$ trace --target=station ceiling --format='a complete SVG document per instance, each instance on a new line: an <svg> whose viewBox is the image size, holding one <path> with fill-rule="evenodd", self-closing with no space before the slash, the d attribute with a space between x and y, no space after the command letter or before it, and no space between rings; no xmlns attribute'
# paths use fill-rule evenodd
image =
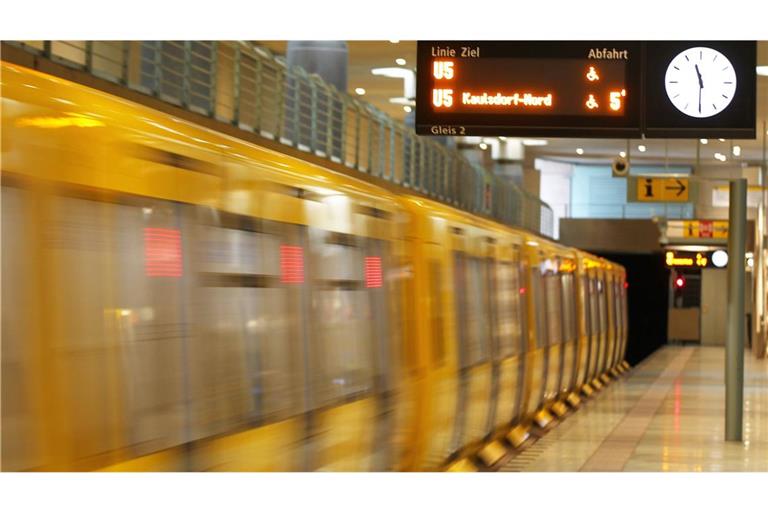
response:
<svg viewBox="0 0 768 512"><path fill-rule="evenodd" d="M768 120L768 76L758 76L757 97L757 140L708 140L706 145L690 139L654 139L629 141L630 155L634 163L663 164L694 164L698 145L700 162L706 165L721 165L728 168L740 163L756 163L762 161L764 138L768 136L764 131ZM416 61L416 41L347 41L349 54L348 69L348 93L372 104L394 118L402 121L406 114L402 105L390 102L390 98L403 97L403 80L373 75L370 70L381 67L398 67L397 59L405 59L404 67L415 69ZM547 139L547 145L527 148L527 155L573 162L605 162L611 160L627 149L628 141L613 139ZM277 54L285 55L287 41L256 41ZM758 41L757 65L768 66L768 41ZM715 152L727 156L725 163L714 158ZM732 146L740 146L741 156L734 156ZM360 96L354 91L358 88L365 88L365 94ZM637 149L642 144L647 148L643 154ZM580 156L576 152L578 148L584 151Z"/></svg>

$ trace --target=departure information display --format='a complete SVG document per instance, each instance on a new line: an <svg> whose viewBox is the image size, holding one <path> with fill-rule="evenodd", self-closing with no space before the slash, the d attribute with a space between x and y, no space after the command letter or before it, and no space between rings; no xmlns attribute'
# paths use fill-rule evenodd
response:
<svg viewBox="0 0 768 512"><path fill-rule="evenodd" d="M416 129L419 134L446 135L517 135L583 136L590 134L606 137L630 137L639 135L639 96L640 60L639 44L630 42L597 43L581 42L564 44L556 42L420 42L418 44Z"/></svg>
<svg viewBox="0 0 768 512"><path fill-rule="evenodd" d="M666 137L691 138L754 138L756 133L756 43L752 41L635 41L627 42L551 41L418 41L417 59L416 133L424 135L586 137L613 138Z"/></svg>

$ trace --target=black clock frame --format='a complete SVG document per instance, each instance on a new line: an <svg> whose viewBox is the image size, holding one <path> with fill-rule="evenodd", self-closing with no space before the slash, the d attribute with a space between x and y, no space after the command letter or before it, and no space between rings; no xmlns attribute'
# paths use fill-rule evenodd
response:
<svg viewBox="0 0 768 512"><path fill-rule="evenodd" d="M654 41L645 43L644 83L645 101L644 134L650 138L715 138L754 139L756 135L756 41ZM678 110L669 99L665 87L664 80L669 63L681 52L689 48L701 46L716 50L728 58L736 74L736 91L730 104L720 113L704 118L691 117Z"/></svg>

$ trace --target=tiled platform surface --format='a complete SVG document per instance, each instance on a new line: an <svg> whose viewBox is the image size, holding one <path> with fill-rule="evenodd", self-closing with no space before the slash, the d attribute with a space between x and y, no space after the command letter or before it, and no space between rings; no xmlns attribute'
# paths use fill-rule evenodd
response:
<svg viewBox="0 0 768 512"><path fill-rule="evenodd" d="M629 376L614 382L527 450L504 466L500 471L768 471L768 360L756 360L749 352L745 359L744 420L744 442L724 442L724 364L725 352L723 348L676 347L670 346L660 349L632 370Z"/></svg>

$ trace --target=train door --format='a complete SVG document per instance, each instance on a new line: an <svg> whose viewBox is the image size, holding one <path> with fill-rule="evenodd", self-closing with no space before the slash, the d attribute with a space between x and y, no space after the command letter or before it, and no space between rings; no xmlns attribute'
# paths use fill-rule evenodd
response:
<svg viewBox="0 0 768 512"><path fill-rule="evenodd" d="M594 267L588 271L587 278L587 300L589 313L588 316L588 336L590 349L589 351L588 382L592 381L596 378L598 370L600 351L599 328L598 297L598 290L596 273Z"/></svg>
<svg viewBox="0 0 768 512"><path fill-rule="evenodd" d="M575 288L575 275L573 271L573 266L569 265L567 271L561 273L562 289L564 348L564 357L562 381L560 387L560 392L564 394L570 391L575 385L578 364L577 353L577 331L576 324L577 320L576 311L576 306L577 300Z"/></svg>
<svg viewBox="0 0 768 512"><path fill-rule="evenodd" d="M628 331L629 327L628 318L628 283L626 274L623 275L621 290L622 300L621 310L623 331L622 334L622 348L620 354L620 363L625 361L628 341Z"/></svg>
<svg viewBox="0 0 768 512"><path fill-rule="evenodd" d="M577 272L574 277L577 291L577 307L578 319L577 330L578 356L576 385L580 387L588 382L588 377L591 347L589 333L589 322L590 318L589 301L589 291L588 277L584 266L584 262L582 258L577 258Z"/></svg>
<svg viewBox="0 0 768 512"><path fill-rule="evenodd" d="M521 266L518 246L511 246L504 249L502 258L498 259L495 264L497 285L495 291L496 321L495 325L498 347L496 358L499 369L499 381L495 417L495 427L507 426L519 417L524 388L525 320L525 309L522 305Z"/></svg>
<svg viewBox="0 0 768 512"><path fill-rule="evenodd" d="M392 368L390 314L387 300L388 286L384 281L385 265L389 264L388 248L385 242L360 235L332 231L310 226L309 232L311 295L311 346L307 353L312 366L313 423L310 433L314 436L312 468L318 470L347 471L382 470L390 465L388 450L392 423Z"/></svg>
<svg viewBox="0 0 768 512"><path fill-rule="evenodd" d="M525 410L526 414L532 414L537 411L543 400L546 383L546 376L548 348L547 343L548 338L546 316L546 298L543 285L542 268L544 257L543 253L537 249L529 248L528 253L528 265L526 289L529 324L527 360L526 364L527 382L526 405Z"/></svg>
<svg viewBox="0 0 768 512"><path fill-rule="evenodd" d="M491 378L488 397L488 411L486 415L486 419L484 439L489 438L495 429L500 391L502 351L502 335L500 331L500 318L503 313L499 310L498 298L503 289L500 280L501 251L496 239L486 236L485 243L485 274L487 286L486 290L488 309L490 352L490 364Z"/></svg>
<svg viewBox="0 0 768 512"><path fill-rule="evenodd" d="M195 292L194 329L189 355L193 438L200 439L198 458L200 469L231 471L278 471L299 470L311 467L309 445L303 442L314 419L312 404L317 400L306 382L310 375L305 350L309 343L307 326L309 285L307 263L306 227L199 207L197 211L194 251Z"/></svg>
<svg viewBox="0 0 768 512"><path fill-rule="evenodd" d="M606 320L606 355L603 372L609 371L612 367L616 348L616 343L615 302L614 276L612 271L606 270L604 279Z"/></svg>
<svg viewBox="0 0 768 512"><path fill-rule="evenodd" d="M609 314L608 306L609 302L608 282L606 277L607 271L601 269L598 280L598 308L599 312L600 340L601 345L599 362L598 367L598 377L606 371L610 349Z"/></svg>
<svg viewBox="0 0 768 512"><path fill-rule="evenodd" d="M549 402L555 399L559 392L563 371L563 348L563 318L562 285L560 270L560 257L549 255L546 266L543 270L543 294L545 298L545 318L547 337L547 362L546 369L544 402Z"/></svg>
<svg viewBox="0 0 768 512"><path fill-rule="evenodd" d="M421 321L424 335L423 340L429 347L427 354L429 372L428 387L424 389L423 397L425 410L429 411L426 426L426 453L422 467L434 470L440 466L451 453L457 411L459 351L458 344L455 311L453 300L455 293L453 276L455 269L450 248L437 243L424 242L422 246L424 258L420 258L418 263L427 265L415 279L424 279L421 295L429 303L429 322L423 322L423 311L415 305L411 309L418 317L416 321Z"/></svg>
<svg viewBox="0 0 768 512"><path fill-rule="evenodd" d="M452 445L453 453L465 446L468 442L481 439L485 434L487 420L491 379L491 327L488 286L489 276L488 260L470 247L468 251L454 251L454 292L457 323L457 338L459 349L459 385L455 427Z"/></svg>

